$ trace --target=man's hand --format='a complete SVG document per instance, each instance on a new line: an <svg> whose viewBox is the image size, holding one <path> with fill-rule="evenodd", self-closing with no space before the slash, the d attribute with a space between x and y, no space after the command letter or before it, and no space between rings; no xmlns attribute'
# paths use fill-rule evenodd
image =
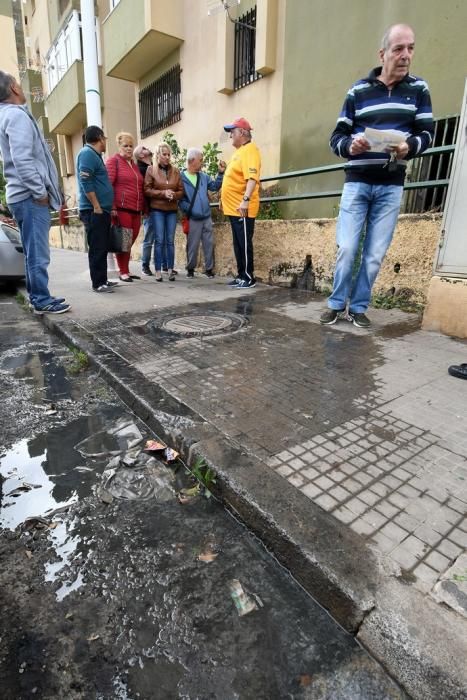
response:
<svg viewBox="0 0 467 700"><path fill-rule="evenodd" d="M99 206L95 207L94 206L93 212L94 214L98 214L99 215L103 213L103 211L101 207Z"/></svg>
<svg viewBox="0 0 467 700"><path fill-rule="evenodd" d="M404 141L396 146L395 148L391 149L391 152L396 154L397 159L403 159L407 156L409 149L409 145Z"/></svg>
<svg viewBox="0 0 467 700"><path fill-rule="evenodd" d="M49 204L49 200L48 196L40 199L35 199L34 202L39 205L42 206L48 206Z"/></svg>
<svg viewBox="0 0 467 700"><path fill-rule="evenodd" d="M349 149L349 154L353 156L366 152L370 149L370 143L362 136L358 136L353 139Z"/></svg>
<svg viewBox="0 0 467 700"><path fill-rule="evenodd" d="M248 210L249 202L242 199L241 203L237 209L237 211L239 211L241 217L247 217L248 215Z"/></svg>
<svg viewBox="0 0 467 700"><path fill-rule="evenodd" d="M220 174L224 173L226 169L226 165L225 161L221 160L220 160L218 164L218 170L219 174Z"/></svg>

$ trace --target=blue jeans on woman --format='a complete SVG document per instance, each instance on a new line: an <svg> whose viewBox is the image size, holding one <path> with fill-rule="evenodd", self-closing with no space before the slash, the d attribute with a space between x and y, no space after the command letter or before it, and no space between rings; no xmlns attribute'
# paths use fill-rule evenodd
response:
<svg viewBox="0 0 467 700"><path fill-rule="evenodd" d="M155 268L156 272L160 272L163 267L163 259L164 247L166 248L167 258L167 269L172 270L174 266L174 242L177 216L175 212L167 212L159 210L152 210L150 215L151 219L151 225L153 229L155 238Z"/></svg>
<svg viewBox="0 0 467 700"><path fill-rule="evenodd" d="M50 293L48 287L48 266L50 262L49 237L50 221L50 212L48 206L37 203L30 197L19 202L8 204L18 224L25 256L25 264L26 286L30 301L35 309L41 309L53 303L55 299Z"/></svg>
<svg viewBox="0 0 467 700"><path fill-rule="evenodd" d="M403 190L403 186L393 185L372 185L362 182L348 182L344 184L336 233L336 239L338 250L334 276L333 291L327 302L329 308L340 311L344 309L349 298L349 311L355 313L365 313L370 302L372 288L387 250L391 242L398 218ZM361 260L356 279L352 281L352 275L361 235L366 220L366 227Z"/></svg>

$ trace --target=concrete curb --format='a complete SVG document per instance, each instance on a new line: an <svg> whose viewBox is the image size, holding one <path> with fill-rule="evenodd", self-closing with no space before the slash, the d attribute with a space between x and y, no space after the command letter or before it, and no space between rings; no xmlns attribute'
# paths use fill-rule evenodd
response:
<svg viewBox="0 0 467 700"><path fill-rule="evenodd" d="M42 322L67 344L83 350L94 365L127 405L161 438L175 447L190 467L201 456L217 474L215 494L253 531L305 589L348 631L354 634L368 650L413 697L425 700L460 700L467 697L467 670L461 660L467 658L467 642L461 622L455 613L436 604L397 577L399 572L385 569L385 563L363 540L287 483L265 464L246 452L212 426L200 415L160 387L145 380L144 376L110 349L99 342L76 322L43 316Z"/></svg>

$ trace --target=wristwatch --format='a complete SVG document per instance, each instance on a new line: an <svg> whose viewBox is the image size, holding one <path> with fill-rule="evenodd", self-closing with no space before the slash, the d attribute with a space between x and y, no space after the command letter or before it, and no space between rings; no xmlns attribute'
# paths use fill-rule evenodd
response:
<svg viewBox="0 0 467 700"><path fill-rule="evenodd" d="M249 200L250 202L250 197L249 197L246 195L244 195L243 198L243 200L248 202Z"/></svg>

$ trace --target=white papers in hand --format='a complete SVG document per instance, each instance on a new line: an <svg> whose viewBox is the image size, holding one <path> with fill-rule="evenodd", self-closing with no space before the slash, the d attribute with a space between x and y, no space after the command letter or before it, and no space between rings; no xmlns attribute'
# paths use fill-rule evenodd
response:
<svg viewBox="0 0 467 700"><path fill-rule="evenodd" d="M377 152L387 152L406 140L407 134L398 130L381 130L367 127L364 132L364 136L370 144L370 151Z"/></svg>

